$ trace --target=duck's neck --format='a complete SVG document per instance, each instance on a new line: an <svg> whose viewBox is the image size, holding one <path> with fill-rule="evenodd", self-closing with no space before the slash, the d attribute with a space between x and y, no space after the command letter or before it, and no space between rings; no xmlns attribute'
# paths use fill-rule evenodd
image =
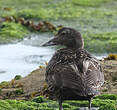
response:
<svg viewBox="0 0 117 110"><path fill-rule="evenodd" d="M74 47L75 48L71 47L67 47L63 49L69 49L75 51L79 50L83 50L85 48L81 47L82 48Z"/></svg>
<svg viewBox="0 0 117 110"><path fill-rule="evenodd" d="M77 49L83 49L84 47L84 40L82 38L77 40L76 39L75 43L74 43L72 48Z"/></svg>

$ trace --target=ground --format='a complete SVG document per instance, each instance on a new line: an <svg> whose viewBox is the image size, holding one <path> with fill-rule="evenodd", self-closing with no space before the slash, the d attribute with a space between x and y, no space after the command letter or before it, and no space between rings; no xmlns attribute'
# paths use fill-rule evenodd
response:
<svg viewBox="0 0 117 110"><path fill-rule="evenodd" d="M105 82L102 89L102 93L113 94L117 94L117 60L105 60L101 62L104 74L105 78Z"/></svg>

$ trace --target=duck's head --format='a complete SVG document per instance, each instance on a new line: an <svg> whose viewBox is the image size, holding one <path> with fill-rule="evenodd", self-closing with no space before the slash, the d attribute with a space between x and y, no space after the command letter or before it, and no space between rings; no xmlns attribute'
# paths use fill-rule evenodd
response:
<svg viewBox="0 0 117 110"><path fill-rule="evenodd" d="M75 29L65 27L61 29L60 29L53 39L50 40L41 46L48 46L57 45L61 45L65 46L69 48L77 48L75 49L80 48L84 48L84 42L82 37L79 31L78 33Z"/></svg>

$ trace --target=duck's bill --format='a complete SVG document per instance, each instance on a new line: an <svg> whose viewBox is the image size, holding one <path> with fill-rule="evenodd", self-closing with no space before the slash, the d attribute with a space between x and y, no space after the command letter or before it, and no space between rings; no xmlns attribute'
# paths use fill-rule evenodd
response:
<svg viewBox="0 0 117 110"><path fill-rule="evenodd" d="M50 46L57 45L56 42L56 38L53 39L43 44L42 46Z"/></svg>

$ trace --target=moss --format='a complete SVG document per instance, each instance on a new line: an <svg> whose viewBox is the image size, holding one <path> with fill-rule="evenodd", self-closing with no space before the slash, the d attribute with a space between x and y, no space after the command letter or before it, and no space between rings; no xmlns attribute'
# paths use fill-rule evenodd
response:
<svg viewBox="0 0 117 110"><path fill-rule="evenodd" d="M112 52L112 53L117 51L117 47L116 49L117 46L117 42L116 44L117 40L117 36L116 38L117 31L113 31L115 32L106 32L94 34L90 33L84 34L83 35L85 42L85 48L91 52L96 53L105 53ZM116 58L116 57L117 56L113 57Z"/></svg>
<svg viewBox="0 0 117 110"><path fill-rule="evenodd" d="M22 78L21 75L16 75L14 79L14 80L18 80Z"/></svg>
<svg viewBox="0 0 117 110"><path fill-rule="evenodd" d="M26 37L29 33L29 31L24 27L20 24L12 22L4 22L0 24L0 28L1 26L0 31L0 39L5 40L11 41L9 40L23 39L25 35Z"/></svg>
<svg viewBox="0 0 117 110"><path fill-rule="evenodd" d="M13 110L11 106L8 102L4 100L0 100L0 106L1 110Z"/></svg>
<svg viewBox="0 0 117 110"><path fill-rule="evenodd" d="M15 92L16 95L20 95L24 93L23 89L17 89Z"/></svg>
<svg viewBox="0 0 117 110"><path fill-rule="evenodd" d="M92 107L100 107L100 109L98 110L116 110L116 102L108 99L105 100L95 99L92 101ZM88 107L88 103L89 105L88 101L72 101L68 102L68 103L73 106L84 107Z"/></svg>
<svg viewBox="0 0 117 110"><path fill-rule="evenodd" d="M99 1L93 0L94 1L88 0L68 0L64 1L64 0L59 1L55 1L45 0L44 1L40 0L36 1L38 0L31 1L33 0L24 1L26 0L19 1L21 2L15 0L15 2L10 1L12 0L7 0L7 2L2 2L3 5L1 7L5 5L7 5L7 8L12 8L8 11L9 10L4 10L4 8L3 7L1 11L4 12L0 14L3 16L7 16L11 14L12 15L21 16L27 18L49 19L67 18L73 18L83 16L86 14L88 15L92 13L89 11L93 11L93 14L91 15L98 14L94 12L95 10L90 9L86 11L85 12L84 6L93 7L101 6L103 4L110 3L110 0L97 0ZM27 6L23 5L26 4L27 4ZM101 15L103 15L102 13ZM13 6L15 7L12 7ZM85 13L82 13L83 12Z"/></svg>
<svg viewBox="0 0 117 110"><path fill-rule="evenodd" d="M73 4L77 5L86 6L92 6L93 7L101 5L103 3L109 2L109 0L97 0L99 1L95 0L91 1L92 0L72 0Z"/></svg>
<svg viewBox="0 0 117 110"><path fill-rule="evenodd" d="M5 101L9 104L12 109L5 109L8 110L34 110L34 107L30 105L29 105L26 103L21 101L11 100L7 100Z"/></svg>
<svg viewBox="0 0 117 110"><path fill-rule="evenodd" d="M117 95L113 94L104 94L102 95L97 96L94 98L104 99L117 100Z"/></svg>
<svg viewBox="0 0 117 110"><path fill-rule="evenodd" d="M92 0L94 1L88 0L52 0L27 0L29 1L23 0L19 1L17 0L11 1L13 0L7 0L5 1L1 0L0 3L0 15L1 17L6 16L10 16L23 17L27 19L42 20L46 20L51 21L55 24L63 24L64 26L68 26L73 27L80 31L83 35L85 39L85 48L91 52L96 53L105 53L116 52L117 50L117 39L116 34L117 36L117 29L116 31L117 24L116 20L117 16L116 5L112 4L117 4L117 0ZM22 33L18 31L19 30L15 31L10 30L10 32L5 31L3 37L0 37L0 43L2 40L6 40L6 35L8 41L11 40L7 37L9 36L14 36L22 39L22 37L28 34L23 34L28 32L26 32ZM12 39L15 37L11 37ZM20 33L22 34L17 34Z"/></svg>
<svg viewBox="0 0 117 110"><path fill-rule="evenodd" d="M54 110L58 108L58 103L55 101L53 101L45 99L41 96L39 97L35 100L29 101L24 101L8 100L0 100L0 107L1 109L12 110ZM110 95L106 94L106 96L103 95L99 97L96 98L98 99L94 99L92 103L92 106L96 107L100 107L100 109L98 110L116 110L116 102L115 98L110 98ZM65 101L63 104L63 108L66 110L78 110L79 106L80 107L88 106L88 101ZM105 97L107 98L103 100L103 98L102 97ZM42 101L45 100L47 101ZM110 100L111 99L113 100Z"/></svg>
<svg viewBox="0 0 117 110"><path fill-rule="evenodd" d="M26 9L20 10L17 14L18 17L22 17L26 19L30 19L31 18L40 20L38 19L46 19L50 18L50 16L47 9L41 8L39 9L37 9L39 10L35 12L35 10L31 9Z"/></svg>
<svg viewBox="0 0 117 110"><path fill-rule="evenodd" d="M0 83L0 88L4 88L8 87L9 83L6 81L4 81Z"/></svg>
<svg viewBox="0 0 117 110"><path fill-rule="evenodd" d="M62 107L63 105L63 108L71 108L71 106L67 103L63 103Z"/></svg>
<svg viewBox="0 0 117 110"><path fill-rule="evenodd" d="M32 100L33 102L40 103L47 101L43 96L39 96L33 99Z"/></svg>

